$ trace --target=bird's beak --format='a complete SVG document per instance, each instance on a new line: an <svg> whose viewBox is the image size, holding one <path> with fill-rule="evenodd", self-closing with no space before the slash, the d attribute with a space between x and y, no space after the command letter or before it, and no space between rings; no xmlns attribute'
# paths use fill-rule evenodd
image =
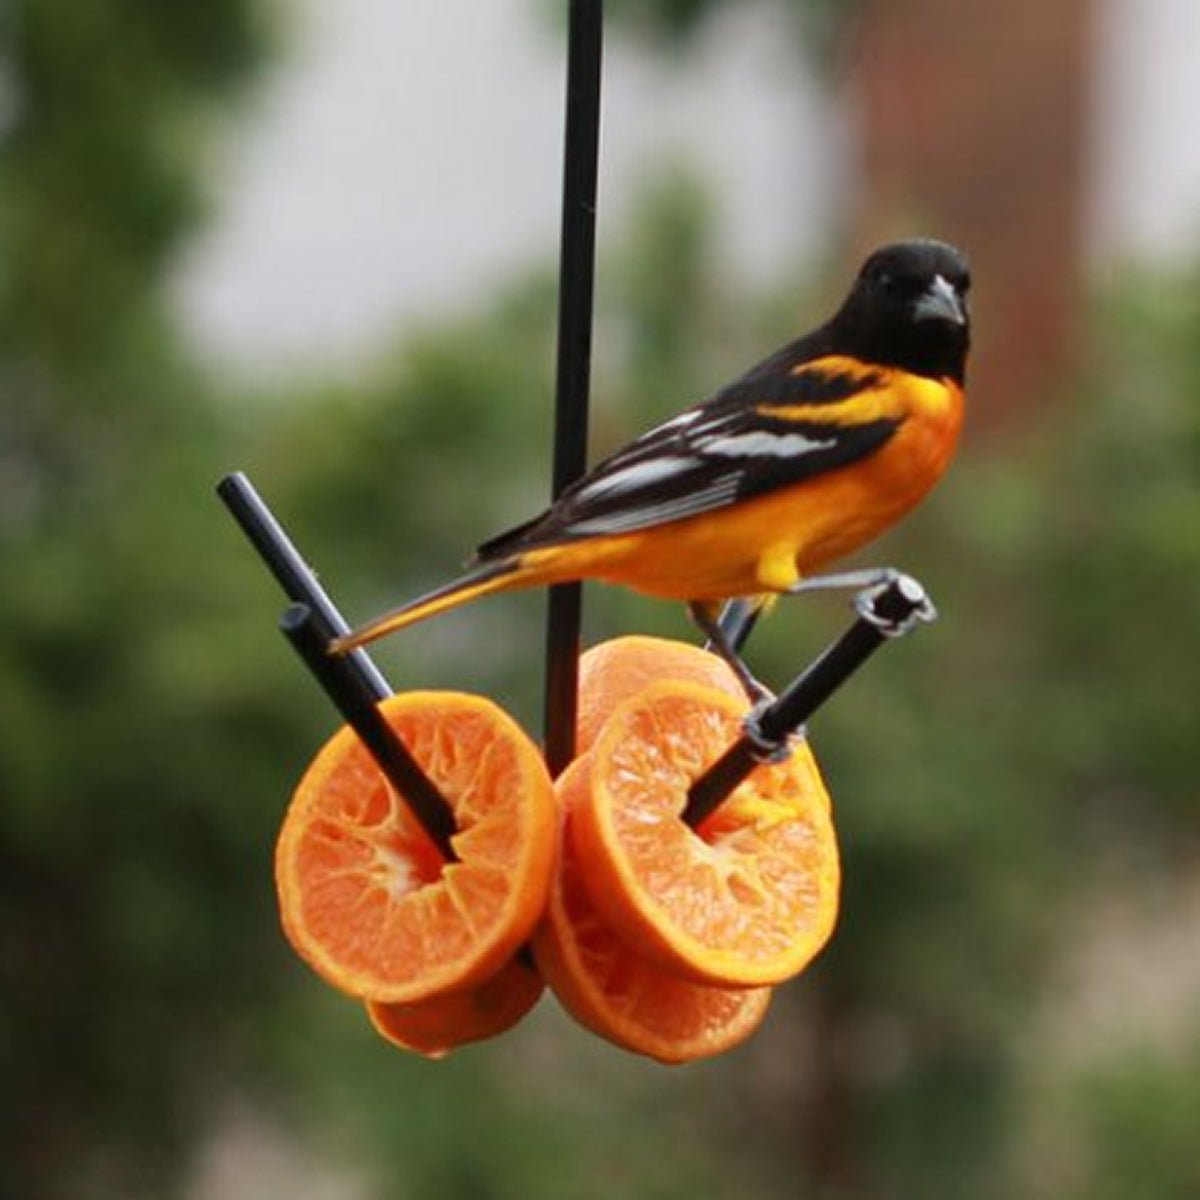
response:
<svg viewBox="0 0 1200 1200"><path fill-rule="evenodd" d="M953 285L943 276L938 274L917 300L913 311L916 320L945 320L957 325L964 325L968 322L965 302Z"/></svg>

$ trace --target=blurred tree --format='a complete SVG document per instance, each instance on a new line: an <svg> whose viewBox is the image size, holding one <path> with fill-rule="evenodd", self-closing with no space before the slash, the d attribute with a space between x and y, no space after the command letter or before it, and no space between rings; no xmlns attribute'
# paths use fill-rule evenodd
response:
<svg viewBox="0 0 1200 1200"><path fill-rule="evenodd" d="M206 395L176 354L161 303L165 266L202 208L197 172L207 116L249 79L265 45L260 9L249 0L180 7L140 0L76 4L17 0L3 12L0 70L5 119L0 142L0 603L0 929L0 988L7 1017L0 1025L0 1173L5 1193L31 1197L152 1192L156 1169L175 1157L188 1129L181 1078L202 1079L206 1044L220 1042L220 1024L258 968L262 942L243 916L267 901L246 868L247 832L263 837L256 813L213 810L229 774L210 755L214 738L242 759L245 785L260 768L245 746L283 735L270 681L220 676L207 647L222 636L209 613L232 579L196 566L206 522L202 509L218 427Z"/></svg>
<svg viewBox="0 0 1200 1200"><path fill-rule="evenodd" d="M165 265L201 209L197 172L204 111L248 77L264 43L252 0L222 0L201 10L177 12L151 0L129 0L104 7L17 0L6 12L0 61L8 110L3 136L3 189L0 198L4 267L0 280L0 385L8 401L4 413L2 466L6 480L17 480L25 501L61 506L64 490L127 468L140 449L135 414L143 420L170 420L183 406L163 403L160 392L143 381L162 365L145 358L159 352L164 332L159 304Z"/></svg>
<svg viewBox="0 0 1200 1200"><path fill-rule="evenodd" d="M1087 1200L1120 1200L1133 1194L1151 1200L1183 1200L1200 1192L1200 1161L1192 1148L1196 1114L1200 1109L1200 1029L1192 1029L1190 1038L1182 1038L1167 1062L1163 1051L1135 1045L1115 1053L1102 1063L1081 1071L1070 1081L1065 1100L1070 1109L1064 1123L1069 1135L1066 1145L1077 1152L1073 1162L1062 1164L1051 1189L1035 1183L1029 1195Z"/></svg>
<svg viewBox="0 0 1200 1200"><path fill-rule="evenodd" d="M745 4L747 0L610 0L607 9L615 21L651 39L662 48L677 48L697 36L707 21L720 11L738 4ZM795 16L799 45L811 54L818 65L864 0L783 0L781 7Z"/></svg>

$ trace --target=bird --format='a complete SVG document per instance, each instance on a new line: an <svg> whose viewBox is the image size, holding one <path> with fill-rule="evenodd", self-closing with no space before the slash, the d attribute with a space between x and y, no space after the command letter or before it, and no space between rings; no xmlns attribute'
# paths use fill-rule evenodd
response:
<svg viewBox="0 0 1200 1200"><path fill-rule="evenodd" d="M738 601L743 619L782 596L830 586L877 591L899 574L887 568L820 575L821 568L862 548L914 508L941 478L955 452L964 416L966 366L970 343L970 267L963 252L940 240L916 238L882 245L866 258L841 306L826 321L754 365L710 397L650 429L566 487L543 513L482 543L464 574L330 642L336 655L490 594L575 581L598 581L686 604L693 621L734 670L754 703L770 694L748 671L719 615L725 601Z"/></svg>

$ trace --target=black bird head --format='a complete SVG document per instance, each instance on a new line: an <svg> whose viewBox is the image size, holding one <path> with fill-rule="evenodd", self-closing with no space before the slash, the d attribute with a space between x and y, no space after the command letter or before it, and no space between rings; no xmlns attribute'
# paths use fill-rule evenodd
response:
<svg viewBox="0 0 1200 1200"><path fill-rule="evenodd" d="M950 244L921 238L889 244L877 249L865 262L844 304L826 329L836 352L852 354L866 361L897 367L925 376L963 381L970 336L967 294L970 284L969 266L964 256Z"/></svg>

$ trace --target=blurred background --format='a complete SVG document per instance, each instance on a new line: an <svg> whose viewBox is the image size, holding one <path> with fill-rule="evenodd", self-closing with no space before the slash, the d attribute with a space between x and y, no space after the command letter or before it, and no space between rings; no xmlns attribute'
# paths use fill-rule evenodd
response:
<svg viewBox="0 0 1200 1200"><path fill-rule="evenodd" d="M969 427L958 464L925 508L870 556L918 573L943 610L937 627L879 657L811 729L836 805L846 875L839 933L808 975L782 990L760 1035L725 1059L671 1070L626 1056L568 1023L551 998L506 1037L432 1065L394 1052L289 953L277 929L271 874L272 839L294 781L335 722L273 629L280 598L211 493L225 471L246 468L356 619L450 574L476 541L536 509L548 491L565 4L277 0L11 2L0 17L0 1195L30 1200L455 1197L1025 1198L1183 1200L1200 1194L1200 824L1196 665L1200 657L1200 9L1181 0L609 0L593 436L597 455L693 400L830 310L865 248L893 234L928 233L960 243L974 259L976 338ZM489 601L380 648L393 683L486 691L538 729L542 597ZM782 683L847 620L836 599L782 606L751 647L757 672ZM633 630L692 636L676 607L590 589L587 639Z"/></svg>

